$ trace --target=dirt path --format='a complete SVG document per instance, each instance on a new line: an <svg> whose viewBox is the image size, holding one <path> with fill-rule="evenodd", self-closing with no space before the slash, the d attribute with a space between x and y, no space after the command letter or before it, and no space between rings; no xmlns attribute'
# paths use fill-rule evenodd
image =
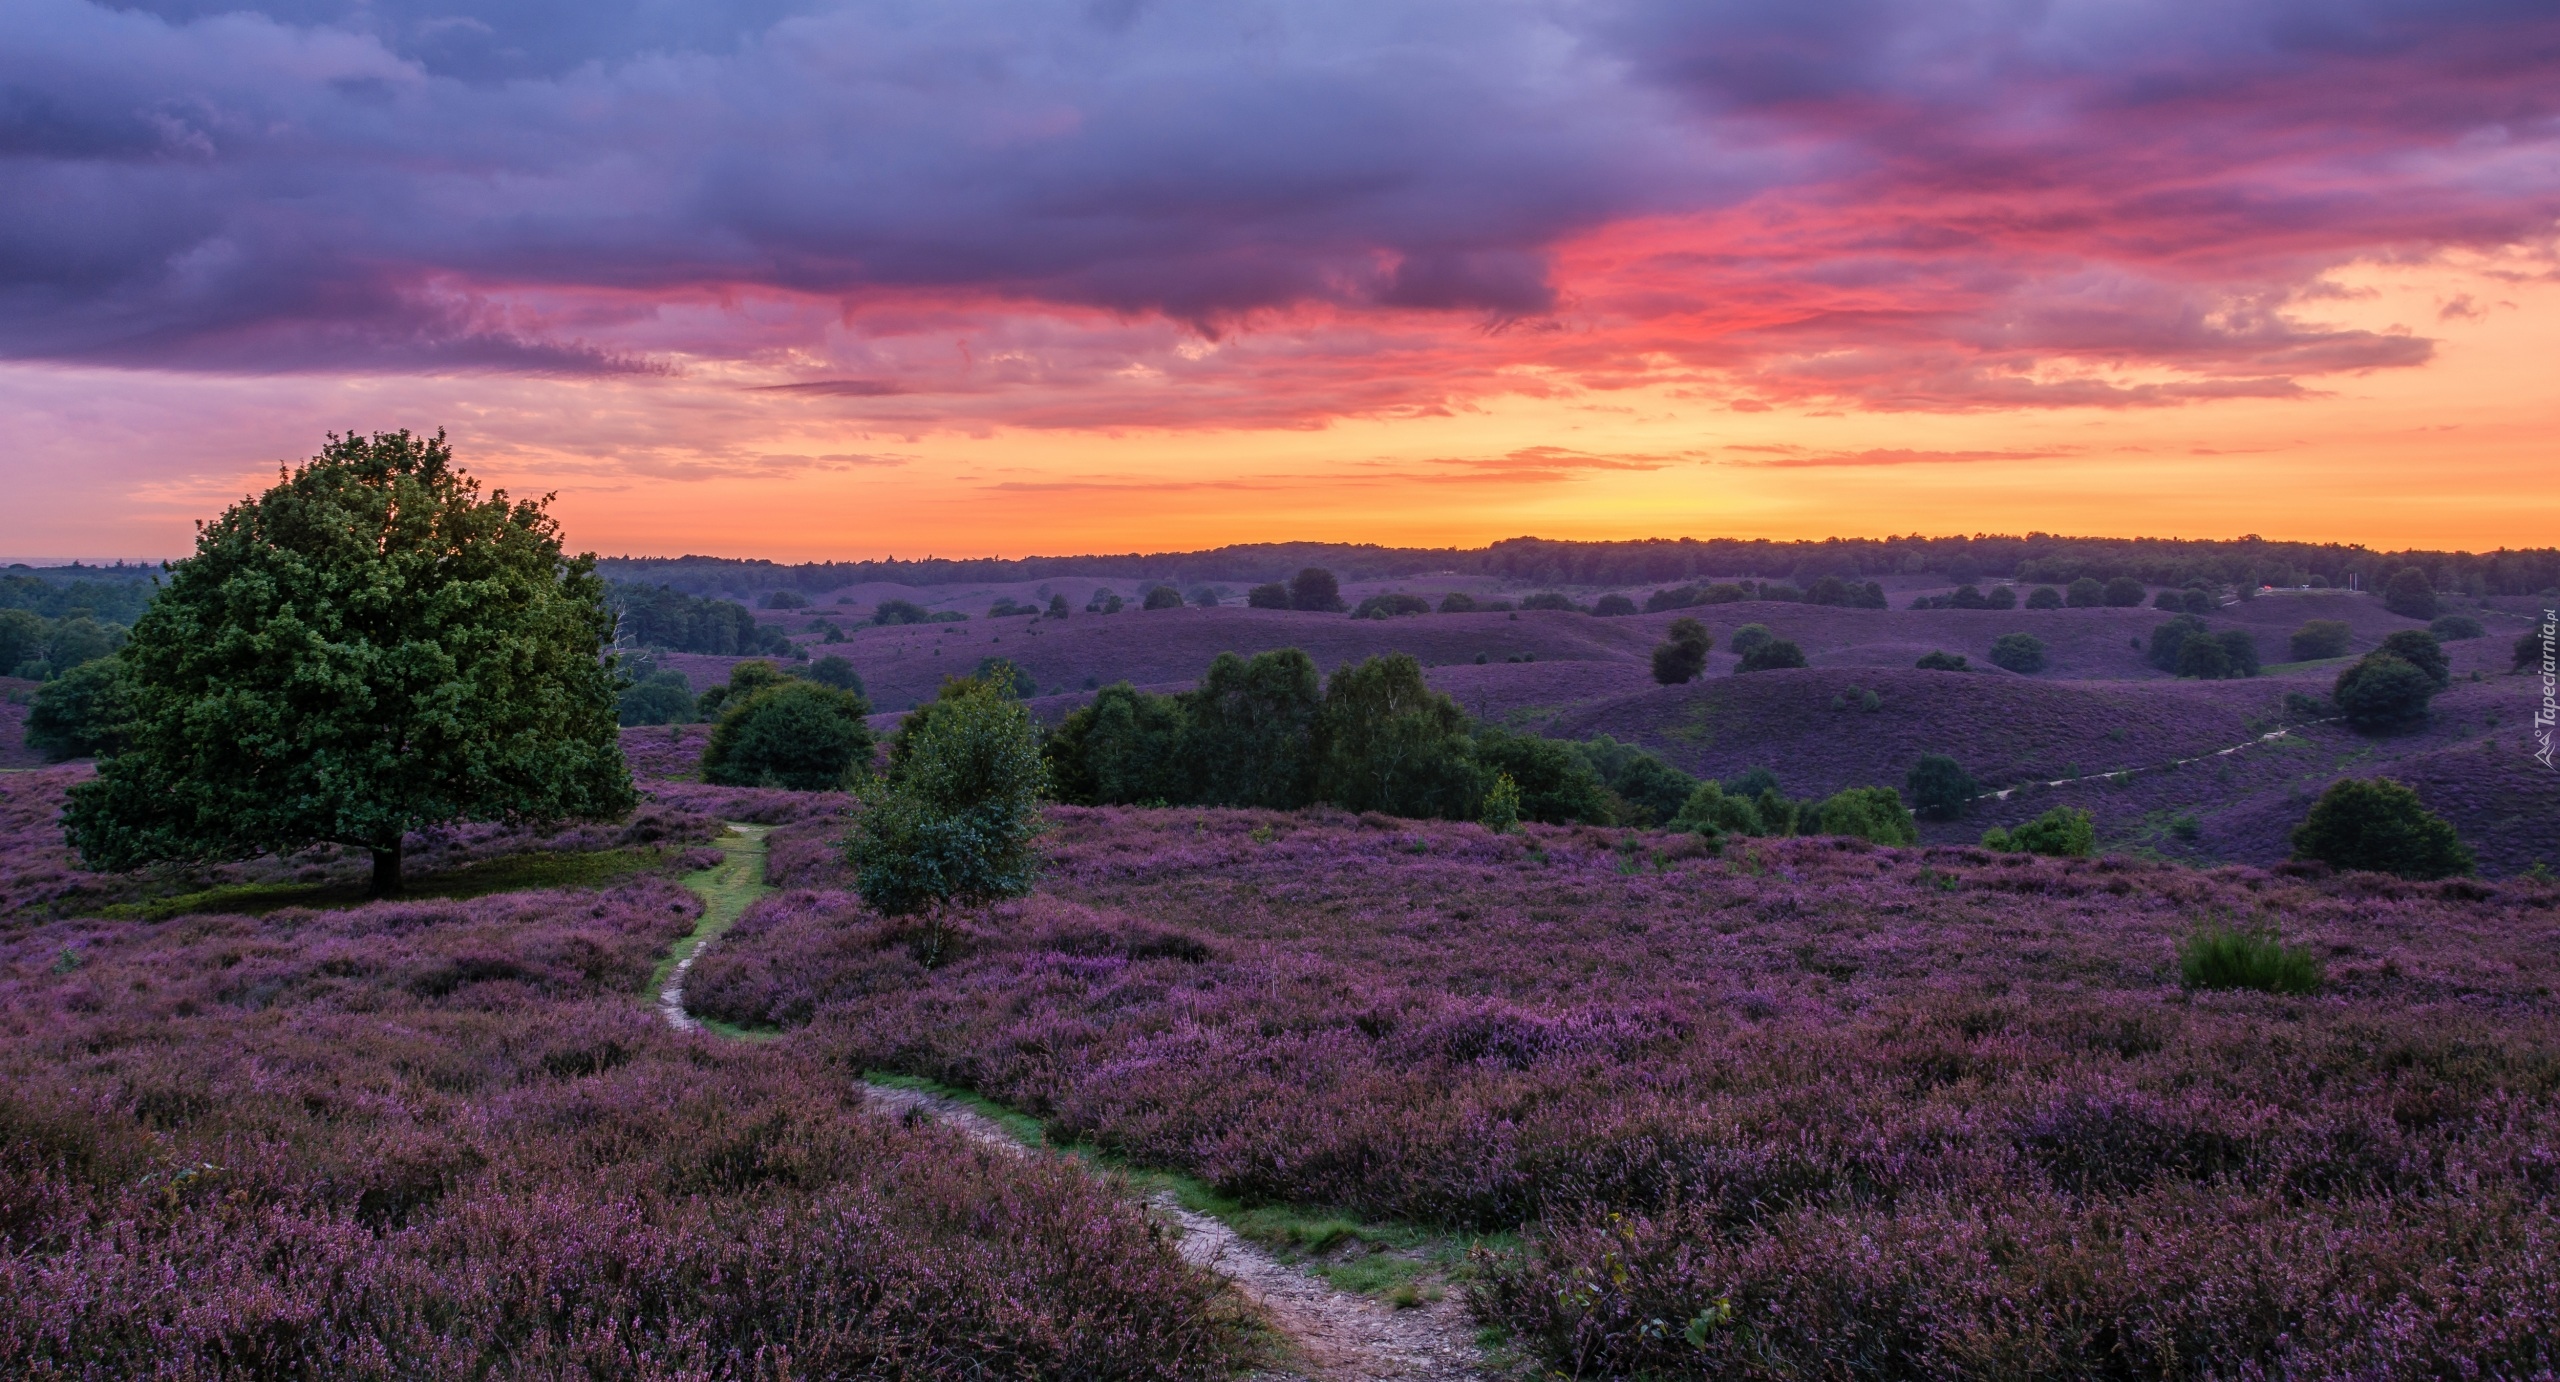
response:
<svg viewBox="0 0 2560 1382"><path fill-rule="evenodd" d="M2107 782L2141 773L2156 773L2239 753L2253 747L2276 743L2289 737L2294 730L2321 724L2334 723L2344 717L2327 717L2280 728L2243 742L2205 754L2158 763L2052 780L2032 781L1976 795L1969 801L2006 800L2016 791L2030 787L2057 788L2083 783Z"/></svg>
<svg viewBox="0 0 2560 1382"><path fill-rule="evenodd" d="M1474 1339L1474 1328L1455 1297L1403 1310L1342 1290L1279 1260L1214 1217L1183 1208L1168 1191L1146 1199L1149 1211L1180 1228L1177 1248L1186 1261L1220 1274L1267 1314L1273 1326L1294 1345L1293 1369L1257 1375L1269 1382L1456 1382L1497 1377ZM705 914L693 933L676 946L659 992L659 1011L680 1032L704 1027L684 1009L683 982L700 950L729 928L763 890L767 827L732 823L719 843L728 856L722 864L685 880L705 900ZM983 1145L1017 1157L1042 1155L989 1117L950 1097L916 1089L865 1085L866 1098L883 1114L930 1117Z"/></svg>

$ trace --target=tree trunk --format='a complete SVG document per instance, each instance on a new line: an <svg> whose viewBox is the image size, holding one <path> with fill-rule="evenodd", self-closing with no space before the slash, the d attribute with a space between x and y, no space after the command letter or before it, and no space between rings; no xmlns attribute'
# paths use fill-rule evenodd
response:
<svg viewBox="0 0 2560 1382"><path fill-rule="evenodd" d="M372 868L371 896L382 898L395 896L400 892L402 865L402 842L396 839L387 847L376 847L371 850Z"/></svg>

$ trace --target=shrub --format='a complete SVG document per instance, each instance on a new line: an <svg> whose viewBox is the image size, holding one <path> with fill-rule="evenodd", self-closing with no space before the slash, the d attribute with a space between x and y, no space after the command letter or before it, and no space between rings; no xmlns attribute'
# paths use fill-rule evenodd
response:
<svg viewBox="0 0 2560 1382"><path fill-rule="evenodd" d="M1761 833L1759 816L1749 799L1727 794L1719 784L1711 781L1698 784L1670 821L1671 828L1712 836L1722 834L1755 835Z"/></svg>
<svg viewBox="0 0 2560 1382"><path fill-rule="evenodd" d="M2323 964L2312 950L2284 945L2272 932L2251 931L2215 924L2200 927L2181 943L2178 952L2182 982L2187 988L2220 990L2241 989L2296 996L2318 993L2324 982Z"/></svg>
<svg viewBox="0 0 2560 1382"><path fill-rule="evenodd" d="M1118 613L1125 605L1124 599L1108 587L1096 588L1089 597L1085 612L1108 615Z"/></svg>
<svg viewBox="0 0 2560 1382"><path fill-rule="evenodd" d="M1497 772L1486 792L1484 804L1478 820L1487 828L1497 834L1507 833L1516 829L1521 819L1521 798L1517 785L1507 773Z"/></svg>
<svg viewBox="0 0 2560 1382"><path fill-rule="evenodd" d="M52 761L117 753L123 745L125 724L132 712L131 689L122 660L102 657L76 666L49 681L36 692L27 716L24 733L26 746Z"/></svg>
<svg viewBox="0 0 2560 1382"><path fill-rule="evenodd" d="M682 674L672 671L657 671L624 688L616 699L618 724L625 727L689 723L695 719L695 698Z"/></svg>
<svg viewBox="0 0 2560 1382"><path fill-rule="evenodd" d="M1141 604L1142 611L1151 611L1182 608L1186 603L1180 593L1171 586L1160 584L1147 589Z"/></svg>
<svg viewBox="0 0 2560 1382"><path fill-rule="evenodd" d="M1205 608L1221 607L1223 599L1222 589L1210 587L1200 587L1191 592L1190 602L1194 607Z"/></svg>
<svg viewBox="0 0 2560 1382"><path fill-rule="evenodd" d="M2201 588L2190 587L2182 592L2181 599L2186 612L2202 615L2216 608L2218 603L2210 592ZM2244 582L2240 588L2244 599L2253 598L2254 587Z"/></svg>
<svg viewBox="0 0 2560 1382"><path fill-rule="evenodd" d="M1922 756L1908 774L1906 782L1917 815L1923 819L1945 821L1959 818L1972 798L1980 793L1978 783L1952 758L1942 754L1928 754Z"/></svg>
<svg viewBox="0 0 2560 1382"><path fill-rule="evenodd" d="M1644 604L1644 612L1651 613L1693 607L1706 603L1705 591L1694 585L1671 588L1657 589L1650 594Z"/></svg>
<svg viewBox="0 0 2560 1382"><path fill-rule="evenodd" d="M1397 652L1340 668L1329 681L1315 736L1317 796L1349 811L1377 810L1391 815L1471 819L1479 807L1484 784L1471 756L1466 716L1452 699L1427 687L1416 659Z"/></svg>
<svg viewBox="0 0 2560 1382"><path fill-rule="evenodd" d="M1477 611L1478 605L1472 596L1462 592L1451 592L1443 597L1437 608L1439 613L1448 614Z"/></svg>
<svg viewBox="0 0 2560 1382"><path fill-rule="evenodd" d="M703 719L713 719L731 698L744 696L754 691L781 684L788 678L771 661L752 659L733 664L728 683L707 688L696 701L696 717Z"/></svg>
<svg viewBox="0 0 2560 1382"><path fill-rule="evenodd" d="M1423 597L1398 593L1375 594L1364 599L1354 611L1352 618L1381 619L1431 613L1431 605Z"/></svg>
<svg viewBox="0 0 2560 1382"><path fill-rule="evenodd" d="M2343 779L2330 785L2292 835L2293 857L2320 861L2337 868L2389 873L2412 879L2433 879L2472 873L2476 861L2448 821L2426 809L2413 790L2390 778Z"/></svg>
<svg viewBox="0 0 2560 1382"><path fill-rule="evenodd" d="M1669 821L1676 816L1697 786L1697 780L1652 753L1602 734L1577 746L1608 789L1617 795L1633 814L1621 824L1648 825Z"/></svg>
<svg viewBox="0 0 2560 1382"><path fill-rule="evenodd" d="M128 633L120 626L105 624L86 616L63 618L53 626L47 641L45 659L57 675L90 662L110 656L124 646Z"/></svg>
<svg viewBox="0 0 2560 1382"><path fill-rule="evenodd" d="M855 773L868 767L876 740L866 720L870 707L861 696L796 678L730 698L711 734L702 761L703 780L714 784L810 791L838 790L847 786Z"/></svg>
<svg viewBox="0 0 2560 1382"><path fill-rule="evenodd" d="M1613 817L1605 787L1585 756L1571 744L1488 726L1475 735L1472 755L1485 772L1504 775L1513 781L1518 797L1517 810L1522 817L1551 824L1609 824Z"/></svg>
<svg viewBox="0 0 2560 1382"><path fill-rule="evenodd" d="M796 591L786 590L776 590L765 595L760 602L763 608L774 610L792 610L806 608L810 602L806 596Z"/></svg>
<svg viewBox="0 0 2560 1382"><path fill-rule="evenodd" d="M2429 632L2441 641L2456 641L2480 638L2486 635L2487 629L2477 618L2463 614L2445 614L2434 619L2429 626Z"/></svg>
<svg viewBox="0 0 2560 1382"><path fill-rule="evenodd" d="M2101 591L2101 598L2104 606L2114 608L2137 608L2143 602L2145 587L2140 580L2127 576L2119 576L2106 582Z"/></svg>
<svg viewBox="0 0 2560 1382"><path fill-rule="evenodd" d="M1916 669L1956 672L1969 672L1969 661L1963 656L1948 653L1942 650L1936 650L1919 658L1915 664Z"/></svg>
<svg viewBox="0 0 2560 1382"><path fill-rule="evenodd" d="M2244 629L2228 629L2212 636L2225 655L2227 677L2239 678L2254 677L2260 674L2261 664L2254 634Z"/></svg>
<svg viewBox="0 0 2560 1382"><path fill-rule="evenodd" d="M1616 617L1638 614L1638 607L1631 598L1623 594L1612 593L1602 596L1594 605L1592 611L1598 617Z"/></svg>
<svg viewBox="0 0 2560 1382"><path fill-rule="evenodd" d="M1248 591L1247 607L1258 609L1279 609L1284 610L1293 608L1289 586L1276 582L1255 586Z"/></svg>
<svg viewBox="0 0 2560 1382"><path fill-rule="evenodd" d="M2436 592L2424 571L2414 565L2401 569L2388 580L2383 591L2385 608L2392 613L2415 619L2432 620L2439 612Z"/></svg>
<svg viewBox="0 0 2560 1382"><path fill-rule="evenodd" d="M890 777L868 796L845 845L862 900L887 916L929 914L937 924L948 906L972 907L1027 893L1036 881L1040 861L1034 845L1043 827L1039 805L1047 784L1032 721L1021 703L978 681L954 679L945 683L927 715L920 712L901 725Z"/></svg>
<svg viewBox="0 0 2560 1382"><path fill-rule="evenodd" d="M1855 787L1844 789L1823 801L1812 811L1813 833L1857 837L1886 845L1910 845L1917 842L1917 830L1911 814L1893 789L1881 787Z"/></svg>
<svg viewBox="0 0 2560 1382"><path fill-rule="evenodd" d="M2234 674L2230 658L2220 641L2210 636L2197 635L2186 638L2180 643L2174 670L2179 677L2209 680L2221 679Z"/></svg>
<svg viewBox="0 0 2560 1382"><path fill-rule="evenodd" d="M1060 801L1081 805L1176 804L1191 801L1194 792L1189 770L1198 761L1182 750L1189 720L1180 699L1138 691L1125 681L1101 688L1092 702L1069 713L1041 747L1052 790Z"/></svg>
<svg viewBox="0 0 2560 1382"><path fill-rule="evenodd" d="M890 599L877 603L869 621L876 626L904 626L932 622L933 614L918 603L903 599Z"/></svg>
<svg viewBox="0 0 2560 1382"><path fill-rule="evenodd" d="M2041 671L2046 665L2046 645L2039 639L2029 634L2018 632L2003 635L1994 640L1988 655L1994 665L2014 673L2031 674Z"/></svg>
<svg viewBox="0 0 2560 1382"><path fill-rule="evenodd" d="M1741 657L1737 670L1738 674L1767 670L1805 667L1808 663L1800 647L1792 641L1773 639L1759 644Z"/></svg>
<svg viewBox="0 0 2560 1382"><path fill-rule="evenodd" d="M2058 609L2064 607L2064 597L2060 591L2051 586L2039 586L2028 595L2025 601L2025 608L2032 610Z"/></svg>
<svg viewBox="0 0 2560 1382"><path fill-rule="evenodd" d="M2203 620L2189 615L2180 615L2156 626L2150 636L2147 660L2156 669L2173 673L2178 671L2180 652L2188 639L2205 635L2207 630Z"/></svg>
<svg viewBox="0 0 2560 1382"><path fill-rule="evenodd" d="M1040 613L1039 606L1018 603L1009 596L996 598L986 611L986 617L991 620L1029 615L1036 616Z"/></svg>
<svg viewBox="0 0 2560 1382"><path fill-rule="evenodd" d="M2545 655L2545 625L2535 625L2520 634L2513 645L2511 672L2521 672L2543 666Z"/></svg>
<svg viewBox="0 0 2560 1382"><path fill-rule="evenodd" d="M2290 636L2289 653L2293 661L2322 660L2346 655L2351 649L2352 630L2344 620L2309 620Z"/></svg>
<svg viewBox="0 0 2560 1382"><path fill-rule="evenodd" d="M732 601L696 598L662 585L653 587L617 582L607 586L607 599L615 620L616 637L643 646L719 656L780 653L789 643L781 628L758 623L751 611Z"/></svg>
<svg viewBox="0 0 2560 1382"><path fill-rule="evenodd" d="M2017 607L2018 597L2013 586L2002 585L1994 588L1986 595L1986 607L1993 610L2006 611Z"/></svg>
<svg viewBox="0 0 2560 1382"><path fill-rule="evenodd" d="M1519 602L1522 610L1534 610L1572 612L1578 609L1569 597L1560 592L1550 591L1530 595Z"/></svg>
<svg viewBox="0 0 2560 1382"><path fill-rule="evenodd" d="M2055 807L2011 831L1997 829L1987 832L1982 841L1985 847L2008 852L2029 853L2053 857L2089 857L2095 853L2096 839L2093 818L2087 810L2073 807Z"/></svg>
<svg viewBox="0 0 2560 1382"><path fill-rule="evenodd" d="M1303 611L1338 612L1346 607L1340 596L1338 583L1333 573L1325 568L1309 567L1301 570L1289 583L1290 608Z"/></svg>
<svg viewBox="0 0 2560 1382"><path fill-rule="evenodd" d="M830 654L814 661L804 674L809 680L834 689L860 694L864 693L864 685L852 663L841 655Z"/></svg>
<svg viewBox="0 0 2560 1382"><path fill-rule="evenodd" d="M2398 657L2424 671L2439 689L2450 687L2451 677L2449 663L2436 637L2430 632L2419 630L2401 630L2386 636L2375 651Z"/></svg>
<svg viewBox="0 0 2560 1382"><path fill-rule="evenodd" d="M2082 577L2069 583L2066 589L2066 603L2072 608L2092 608L2101 606L2104 601L2105 586L2093 577Z"/></svg>
<svg viewBox="0 0 2560 1382"><path fill-rule="evenodd" d="M2286 691L2282 702L2284 713L2289 716L2304 719L2326 717L2334 707L2324 698L2299 691Z"/></svg>
<svg viewBox="0 0 2560 1382"><path fill-rule="evenodd" d="M1301 650L1290 648L1260 653L1249 660L1223 652L1212 662L1199 687L1183 696L1190 730L1184 754L1198 772L1197 799L1205 804L1290 810L1305 806L1314 798L1313 739L1323 703L1318 672L1312 659Z"/></svg>
<svg viewBox="0 0 2560 1382"><path fill-rule="evenodd" d="M996 657L981 659L973 673L973 677L1016 699L1027 699L1038 694L1036 682L1029 673L1007 659Z"/></svg>
<svg viewBox="0 0 2560 1382"><path fill-rule="evenodd" d="M1657 683L1665 685L1683 684L1694 679L1704 671L1713 638L1699 621L1683 616L1672 620L1665 641L1652 651L1652 674Z"/></svg>
<svg viewBox="0 0 2560 1382"><path fill-rule="evenodd" d="M6 673L25 663L43 660L46 628L44 620L33 612L21 609L0 609L0 673Z"/></svg>
<svg viewBox="0 0 2560 1382"><path fill-rule="evenodd" d="M1043 618L1054 619L1064 619L1070 617L1070 606L1063 593L1053 593L1043 613Z"/></svg>
<svg viewBox="0 0 2560 1382"><path fill-rule="evenodd" d="M1735 631L1729 646L1731 651L1737 656L1747 656L1756 649L1774 641L1775 635L1765 624L1750 623L1742 626Z"/></svg>
<svg viewBox="0 0 2560 1382"><path fill-rule="evenodd" d="M2375 651L2341 672L2331 695L2352 728L2371 733L2387 732L2416 725L2426 719L2431 700L2440 688L2424 670L2389 652Z"/></svg>
<svg viewBox="0 0 2560 1382"><path fill-rule="evenodd" d="M2164 589L2154 597L2153 607L2166 612L2177 613L2186 611L2186 600L2181 592Z"/></svg>

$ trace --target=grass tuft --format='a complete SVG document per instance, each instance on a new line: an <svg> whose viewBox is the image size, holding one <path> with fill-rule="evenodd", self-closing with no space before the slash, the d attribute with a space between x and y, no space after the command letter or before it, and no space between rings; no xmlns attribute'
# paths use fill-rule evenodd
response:
<svg viewBox="0 0 2560 1382"><path fill-rule="evenodd" d="M2307 948L2284 945L2272 932L2244 930L2216 923L2198 928L2179 948L2182 982L2191 989L2246 989L2275 994L2306 995L2319 992L2325 980L2321 958Z"/></svg>

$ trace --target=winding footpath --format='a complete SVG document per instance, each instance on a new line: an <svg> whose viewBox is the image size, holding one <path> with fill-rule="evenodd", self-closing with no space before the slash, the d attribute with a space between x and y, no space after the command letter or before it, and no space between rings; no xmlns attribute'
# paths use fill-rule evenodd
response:
<svg viewBox="0 0 2560 1382"><path fill-rule="evenodd" d="M1256 1375L1267 1382L1471 1382L1497 1376L1473 1338L1474 1329L1455 1296L1403 1311L1340 1289L1279 1260L1214 1217L1183 1208L1169 1192L1156 1192L1144 1201L1149 1211L1179 1229L1176 1248L1187 1262L1221 1275L1260 1310L1294 1349L1290 1369ZM769 827L731 822L719 843L726 856L721 864L684 880L704 900L704 913L694 932L677 944L657 996L664 1020L681 1032L706 1030L684 1007L684 980L702 949L731 927L762 892ZM884 1115L923 1115L991 1149L1019 1158L1042 1155L981 1113L947 1096L903 1087L865 1085L866 1100Z"/></svg>

